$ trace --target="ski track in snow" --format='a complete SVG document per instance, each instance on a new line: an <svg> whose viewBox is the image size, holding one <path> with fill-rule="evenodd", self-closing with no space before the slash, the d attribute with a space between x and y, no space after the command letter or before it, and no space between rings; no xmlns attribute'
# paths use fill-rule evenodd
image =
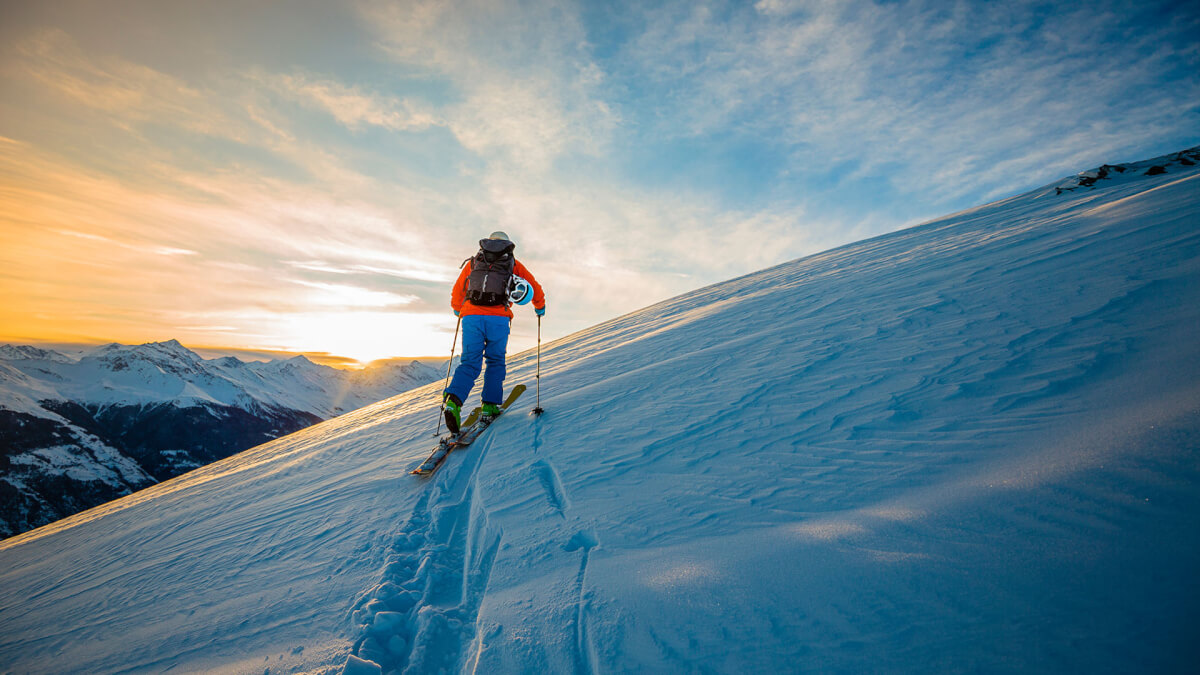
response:
<svg viewBox="0 0 1200 675"><path fill-rule="evenodd" d="M532 465L534 477L540 482L545 493L547 501L559 516L566 519L565 511L569 506L563 485L556 469L549 461L539 460Z"/></svg>
<svg viewBox="0 0 1200 675"><path fill-rule="evenodd" d="M564 548L568 551L581 551L579 571L576 579L575 616L575 635L576 673L595 673L597 660L588 630L587 617L590 601L587 591L586 578L590 553L592 549L599 545L599 541L595 534L589 530L582 530L573 537Z"/></svg>
<svg viewBox="0 0 1200 675"><path fill-rule="evenodd" d="M445 465L431 478L429 487L392 545L382 581L356 602L352 619L364 628L353 650L356 656L382 665L385 672L425 673L454 670L474 641L475 617L503 534L490 525L476 495L476 473L489 448L492 428L488 430L472 445L452 453L446 464L455 460L452 471ZM494 425L505 422L503 416Z"/></svg>
<svg viewBox="0 0 1200 675"><path fill-rule="evenodd" d="M354 602L350 618L361 630L352 650L353 657L379 665L383 672L411 673L473 671L486 640L498 634L478 625L478 613L504 533L489 521L488 508L478 493L478 473L492 444L492 429L467 448L455 451L433 478L393 541L379 582ZM586 581L590 555L601 543L593 531L583 527L561 542L561 550L579 554L578 570L573 581L571 621L574 640L573 673L596 673L596 656L588 630L589 595ZM546 504L563 522L570 519L570 502L556 467L546 459L535 459L522 473L542 490ZM514 421L501 417L494 432L502 432L502 423Z"/></svg>

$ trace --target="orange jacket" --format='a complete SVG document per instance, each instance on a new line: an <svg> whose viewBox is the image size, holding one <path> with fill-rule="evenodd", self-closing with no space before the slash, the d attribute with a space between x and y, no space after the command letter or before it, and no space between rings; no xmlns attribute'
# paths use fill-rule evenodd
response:
<svg viewBox="0 0 1200 675"><path fill-rule="evenodd" d="M470 263L464 265L452 290L451 301L452 308L461 316L480 315L506 316L512 319L513 313L508 305L478 306L466 301L465 296L467 281L471 271ZM523 278L528 281L534 292L532 303L535 309L545 308L545 299L543 289L526 267L518 260L514 260L514 274Z"/></svg>

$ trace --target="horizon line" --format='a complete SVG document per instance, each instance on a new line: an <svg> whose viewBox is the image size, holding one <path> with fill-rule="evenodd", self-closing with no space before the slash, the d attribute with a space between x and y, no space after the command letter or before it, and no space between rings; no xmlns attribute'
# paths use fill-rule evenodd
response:
<svg viewBox="0 0 1200 675"><path fill-rule="evenodd" d="M231 356L246 362L267 362L303 356L315 363L345 370L362 370L378 364L395 361L445 361L447 357L430 355L416 356L393 356L364 362L354 358L325 352L213 345L187 344L177 339L134 341L124 342L120 340L92 338L76 339L33 338L25 336L14 336L0 335L0 345L29 346L60 351L90 350L109 344L117 344L123 346L137 346L164 343L174 341L207 360Z"/></svg>

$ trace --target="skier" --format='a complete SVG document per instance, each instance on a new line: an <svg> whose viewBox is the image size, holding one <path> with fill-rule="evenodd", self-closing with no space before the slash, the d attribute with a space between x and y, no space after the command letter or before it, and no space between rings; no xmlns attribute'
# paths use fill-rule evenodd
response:
<svg viewBox="0 0 1200 675"><path fill-rule="evenodd" d="M482 395L481 414L485 420L499 414L505 376L505 355L513 314L509 306L515 302L526 303L532 290L532 303L538 318L545 314L545 299L543 289L526 267L513 256L515 245L505 232L497 231L479 242L481 251L465 262L451 293L451 307L461 320L462 348L461 360L448 387L444 392L444 414L447 426L453 434L460 429L462 406L486 362Z"/></svg>

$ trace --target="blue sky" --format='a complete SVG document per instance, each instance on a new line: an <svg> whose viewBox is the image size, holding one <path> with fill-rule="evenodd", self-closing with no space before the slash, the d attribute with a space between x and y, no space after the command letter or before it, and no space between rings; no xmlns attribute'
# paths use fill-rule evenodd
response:
<svg viewBox="0 0 1200 675"><path fill-rule="evenodd" d="M177 338L186 344L323 352L359 359L443 353L454 327L447 287L477 239L498 228L513 236L520 257L548 289L544 337L561 336L687 290L1009 195L1103 163L1141 159L1200 144L1200 13L1186 2L754 2L577 3L575 2L106 2L4 3L0 16L0 284L10 309L0 317L3 339L147 340ZM531 347L536 325L531 316L517 316L512 348Z"/></svg>

